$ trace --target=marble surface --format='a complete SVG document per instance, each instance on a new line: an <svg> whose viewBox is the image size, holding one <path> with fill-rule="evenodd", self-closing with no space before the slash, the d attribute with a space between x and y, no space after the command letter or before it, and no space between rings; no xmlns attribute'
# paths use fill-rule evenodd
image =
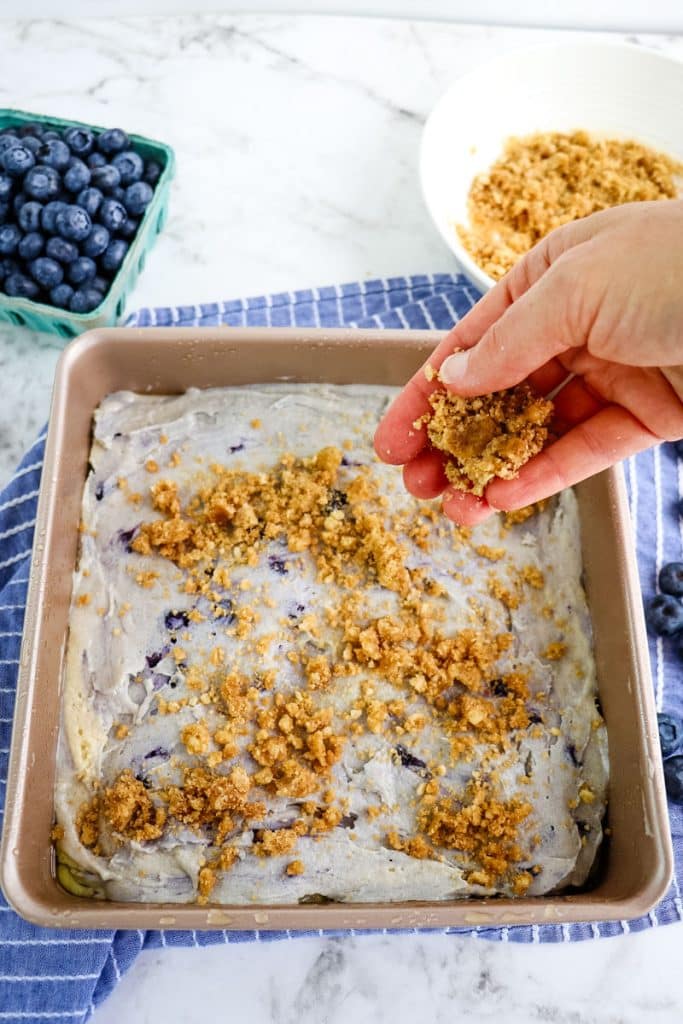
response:
<svg viewBox="0 0 683 1024"><path fill-rule="evenodd" d="M417 149L423 120L438 96L456 75L501 51L546 39L544 32L422 23L305 17L207 15L154 19L0 22L0 104L114 125L165 139L176 148L179 167L168 224L131 299L130 306L209 300L374 276L453 270L452 260L425 214L417 181ZM98 1024L193 1021L228 1016L259 1024L336 1024L343 1020L393 1022L464 1020L572 1024L682 1020L683 1008L680 963L683 952L683 925L575 946L521 947L455 937L383 936L151 952L144 954L95 1018ZM50 336L1 327L0 332L0 486L47 416L53 370L62 345ZM640 41L683 56L683 37L640 37Z"/></svg>

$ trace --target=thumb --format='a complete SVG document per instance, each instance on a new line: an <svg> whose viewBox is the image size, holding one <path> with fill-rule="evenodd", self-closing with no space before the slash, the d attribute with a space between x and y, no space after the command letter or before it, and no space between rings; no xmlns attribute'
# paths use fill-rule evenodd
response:
<svg viewBox="0 0 683 1024"><path fill-rule="evenodd" d="M584 344L583 331L573 331L576 295L591 278L583 279L569 253L559 260L528 290L509 306L486 330L477 344L468 349L457 351L443 362L439 371L440 380L450 390L465 398L501 390L514 386L567 349ZM585 311L585 302L579 305Z"/></svg>

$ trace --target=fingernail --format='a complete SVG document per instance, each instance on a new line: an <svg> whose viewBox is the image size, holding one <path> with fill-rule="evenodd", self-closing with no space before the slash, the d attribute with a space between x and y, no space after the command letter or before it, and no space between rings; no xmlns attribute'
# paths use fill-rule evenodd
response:
<svg viewBox="0 0 683 1024"><path fill-rule="evenodd" d="M446 359L441 366L439 375L443 383L448 384L457 384L467 375L468 353L465 351L455 353Z"/></svg>

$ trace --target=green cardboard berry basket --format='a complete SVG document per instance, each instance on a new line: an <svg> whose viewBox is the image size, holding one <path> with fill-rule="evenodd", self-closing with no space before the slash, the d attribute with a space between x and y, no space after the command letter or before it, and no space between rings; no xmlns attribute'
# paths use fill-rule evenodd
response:
<svg viewBox="0 0 683 1024"><path fill-rule="evenodd" d="M162 172L154 188L154 193L141 221L124 260L101 304L89 313L78 314L29 299L9 296L0 291L0 322L8 322L34 330L53 333L65 338L72 338L89 329L105 326L113 326L117 323L157 236L163 228L167 218L170 185L175 169L175 157L172 148L160 142L132 134L130 138L131 147L145 159L152 159L161 165ZM87 128L98 134L106 129L95 125L9 109L0 109L0 130L29 123L35 123L58 130L74 127Z"/></svg>

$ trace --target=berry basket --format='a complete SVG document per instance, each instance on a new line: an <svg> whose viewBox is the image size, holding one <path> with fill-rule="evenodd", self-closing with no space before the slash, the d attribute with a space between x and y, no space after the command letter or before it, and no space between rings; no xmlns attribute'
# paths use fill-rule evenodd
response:
<svg viewBox="0 0 683 1024"><path fill-rule="evenodd" d="M127 300L145 263L148 254L166 221L170 184L175 168L175 158L172 148L162 143L137 135L129 135L130 147L145 160L153 160L161 167L161 173L154 187L153 195L146 208L123 261L115 274L103 299L97 307L86 313L76 313L32 299L21 297L11 297L0 290L0 322L8 322L34 330L53 333L65 338L72 338L91 328L115 325L123 313ZM59 131L71 128L85 128L98 135L105 130L95 125L8 109L0 109L0 130L34 124Z"/></svg>

